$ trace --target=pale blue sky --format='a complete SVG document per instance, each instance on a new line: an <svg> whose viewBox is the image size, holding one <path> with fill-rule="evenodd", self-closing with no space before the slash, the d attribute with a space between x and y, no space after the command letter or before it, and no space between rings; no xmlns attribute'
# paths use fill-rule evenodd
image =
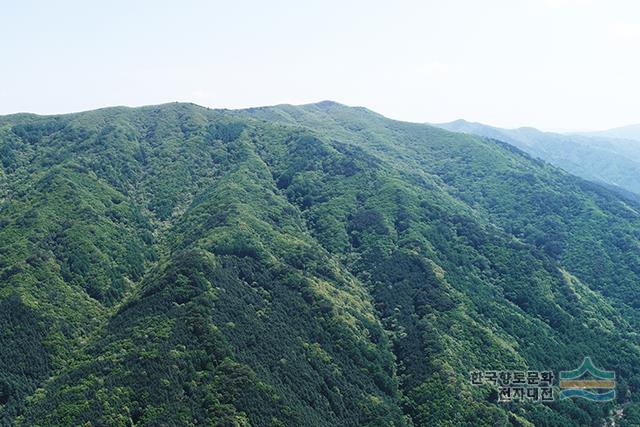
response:
<svg viewBox="0 0 640 427"><path fill-rule="evenodd" d="M640 122L640 2L629 0L543 0L305 1L301 0L167 1L68 1L0 0L0 115L15 112L62 113L115 105L134 106L184 100L211 107L233 108L283 103L304 103L330 99L350 105L363 105L395 119L438 122L462 118L507 127L530 125L548 129L598 129Z"/></svg>

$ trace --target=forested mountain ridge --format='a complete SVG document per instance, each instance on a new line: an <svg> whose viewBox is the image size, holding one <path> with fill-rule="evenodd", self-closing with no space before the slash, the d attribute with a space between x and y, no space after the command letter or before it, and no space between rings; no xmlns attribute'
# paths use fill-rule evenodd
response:
<svg viewBox="0 0 640 427"><path fill-rule="evenodd" d="M640 286L640 205L548 165L496 141L388 119L365 109L326 102L302 106L280 106L241 110L210 110L190 104L105 109L62 116L13 115L0 118L0 352L0 423L8 425L532 425L602 425L615 406L570 400L552 403L497 404L494 390L470 386L469 372L474 369L574 369L586 355L618 375L618 403L625 411L617 425L636 425L640 373Z"/></svg>
<svg viewBox="0 0 640 427"><path fill-rule="evenodd" d="M492 138L510 143L531 155L544 160L582 178L603 184L625 197L640 201L640 141L633 137L634 126L606 131L581 134L564 134L540 131L534 128L526 127L514 129L497 128L479 123L468 122L464 120L457 120L453 122L434 125L444 129Z"/></svg>

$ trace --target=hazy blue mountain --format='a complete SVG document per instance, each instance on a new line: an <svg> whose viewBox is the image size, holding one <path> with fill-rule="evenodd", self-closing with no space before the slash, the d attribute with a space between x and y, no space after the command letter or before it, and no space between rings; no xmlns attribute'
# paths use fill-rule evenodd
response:
<svg viewBox="0 0 640 427"><path fill-rule="evenodd" d="M610 129L602 131L586 132L580 132L581 135L593 136L613 138L632 140L636 141L640 141L640 124L635 124L637 125L632 125Z"/></svg>
<svg viewBox="0 0 640 427"><path fill-rule="evenodd" d="M601 183L621 193L631 197L630 192L640 195L640 142L607 136L605 132L597 135L563 134L542 131L528 127L513 129L498 128L483 124L458 120L450 123L436 124L435 126L452 131L482 136L507 142L533 156L544 160L569 172L589 180ZM633 127L629 127L627 132L629 136Z"/></svg>

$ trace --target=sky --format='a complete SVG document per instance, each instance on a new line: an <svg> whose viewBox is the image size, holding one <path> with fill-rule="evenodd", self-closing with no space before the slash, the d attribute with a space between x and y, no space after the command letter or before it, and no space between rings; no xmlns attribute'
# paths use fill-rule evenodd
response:
<svg viewBox="0 0 640 427"><path fill-rule="evenodd" d="M117 105L137 106L177 101L193 102L211 108L238 108L285 103L300 104L328 100L366 107L392 118L417 122L445 122L461 118L504 127L533 126L548 130L595 130L640 123L640 2L633 0L482 0L362 1L306 0L148 1L144 0L76 1L0 0L0 115L24 111L42 114L66 113Z"/></svg>

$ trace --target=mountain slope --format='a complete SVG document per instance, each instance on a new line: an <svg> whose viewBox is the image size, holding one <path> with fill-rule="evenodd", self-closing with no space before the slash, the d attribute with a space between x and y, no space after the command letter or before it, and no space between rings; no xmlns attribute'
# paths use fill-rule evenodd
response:
<svg viewBox="0 0 640 427"><path fill-rule="evenodd" d="M6 317L1 349L19 348L34 372L6 365L0 371L2 422L9 425L440 425L597 425L610 415L613 405L580 402L497 404L494 390L470 386L469 372L474 369L574 369L585 355L618 374L618 404L625 404L630 423L640 383L639 308L640 205L535 160L500 142L387 119L368 110L326 102L304 106L281 106L232 111L177 104L135 109L115 108L58 117L18 116L0 118L0 146L5 194L0 209L4 237L3 256L1 301L16 313ZM14 319L43 319L24 331ZM36 248L44 254L32 261Z"/></svg>
<svg viewBox="0 0 640 427"><path fill-rule="evenodd" d="M586 179L603 184L623 195L638 200L640 196L640 143L614 134L601 133L585 134L561 134L539 131L532 128L505 129L460 120L449 123L435 125L451 131L478 135L507 142L535 157L542 159L569 172Z"/></svg>

